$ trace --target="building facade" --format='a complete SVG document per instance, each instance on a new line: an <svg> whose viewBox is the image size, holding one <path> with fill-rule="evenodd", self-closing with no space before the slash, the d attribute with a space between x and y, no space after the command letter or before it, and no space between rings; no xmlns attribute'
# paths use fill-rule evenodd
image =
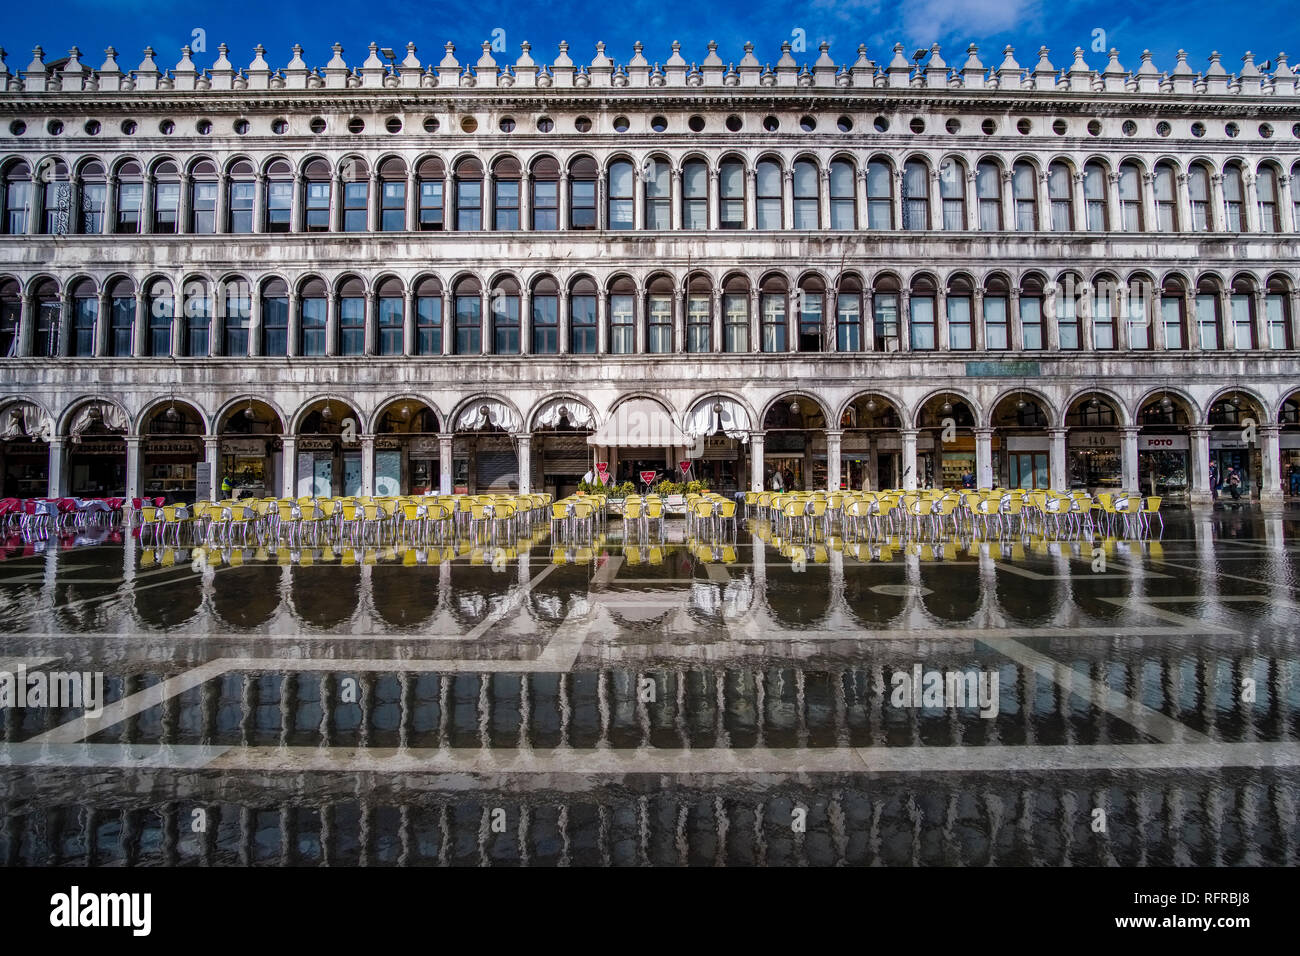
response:
<svg viewBox="0 0 1300 956"><path fill-rule="evenodd" d="M260 46L247 69L235 69L224 46L207 70L186 49L174 69L119 67L113 50L97 70L70 56L0 73L0 452L5 495L151 494L184 501L204 492L203 472L259 494L569 489L600 462L618 479L689 468L721 489L946 485L1131 488L1204 502L1233 467L1252 494L1278 501L1300 466L1300 94L1284 54L1260 71L1250 53L1234 75L1212 54L1207 70L1121 66L1116 51L1097 69L1076 49L1071 66L1018 65L1010 48L989 68L973 46L957 68L935 47L924 57L834 64L826 47L801 67L786 43L778 63L723 62L712 43L704 61L632 59L574 64L564 44L553 64L497 62L487 43L473 67L459 63L450 43L437 67L372 46L361 66L349 67L339 46L323 69L309 69L300 54L273 70Z"/></svg>

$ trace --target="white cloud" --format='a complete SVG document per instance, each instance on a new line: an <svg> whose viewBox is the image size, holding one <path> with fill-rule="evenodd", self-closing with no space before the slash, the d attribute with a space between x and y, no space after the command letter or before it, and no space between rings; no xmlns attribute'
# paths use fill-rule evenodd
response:
<svg viewBox="0 0 1300 956"><path fill-rule="evenodd" d="M1029 26L1037 21L1040 13L1041 0L911 0L901 4L901 26L908 40L920 45L955 37L962 39L972 39L1010 32L1024 36Z"/></svg>

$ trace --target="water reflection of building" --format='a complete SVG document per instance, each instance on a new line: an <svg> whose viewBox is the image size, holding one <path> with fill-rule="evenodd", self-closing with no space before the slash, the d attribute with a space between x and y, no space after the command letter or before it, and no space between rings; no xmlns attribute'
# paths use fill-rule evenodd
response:
<svg viewBox="0 0 1300 956"><path fill-rule="evenodd" d="M262 56L241 72L223 54L202 69L186 54L172 76L151 59L124 73L112 55L97 69L70 58L0 73L22 115L0 130L0 249L16 250L0 280L1 415L32 406L54 426L40 436L3 426L3 472L10 492L191 496L199 464L234 471L250 493L295 494L305 485L335 490L569 488L589 460L671 472L687 457L722 488L758 488L778 468L800 487L952 484L973 468L978 483L1135 488L1207 499L1210 465L1245 469L1251 487L1274 499L1294 455L1297 320L1295 137L1272 113L1296 99L1295 75L1281 62L1266 76L1252 62L1230 78L1215 59L1199 81L1182 60L1165 79L1148 63L1127 82L1116 57L1100 78L1080 59L1062 76L1044 60L1026 73L1010 59L991 70L974 54L953 72L935 50L923 67L895 57L834 65L828 48L803 72L789 51L768 71L749 53L732 70L719 58L616 65L602 53L580 69L564 54L541 71L527 52L511 66L484 52L451 101L391 112L389 98L459 81L454 51L426 71L414 53L387 68L374 52L353 72L337 57L318 75L296 61L276 73ZM668 437L656 445L586 443L634 400L652 403ZM697 409L734 401L747 424L698 433ZM887 396L893 416L865 426L853 411ZM355 424L348 438L312 418L327 406ZM560 400L581 412L567 433L544 412ZM861 89L897 89L899 102L867 109ZM182 414L184 435L158 431L157 408ZM936 400L953 406L956 433L945 446ZM179 241L193 269L154 266ZM1096 116L1096 83L1116 99L1115 115ZM581 88L606 98L609 109L593 119ZM1221 96L1233 117L1206 119L1203 106ZM1035 415L1007 411L1031 392ZM769 416L797 402L813 416ZM547 116L537 115L537 88L546 86Z"/></svg>

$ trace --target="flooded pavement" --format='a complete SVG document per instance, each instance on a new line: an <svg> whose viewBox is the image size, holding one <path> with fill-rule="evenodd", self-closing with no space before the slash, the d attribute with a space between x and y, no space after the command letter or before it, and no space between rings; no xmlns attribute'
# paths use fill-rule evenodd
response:
<svg viewBox="0 0 1300 956"><path fill-rule="evenodd" d="M46 698L2 709L0 861L15 864L479 864L1296 865L1300 790L1300 677L1297 647L1300 513L1228 507L1212 511L1169 510L1164 535L1152 540L1058 540L1030 535L993 539L779 542L764 525L743 526L736 540L696 542L671 522L662 541L625 543L617 519L591 542L556 545L544 529L513 546L205 549L143 546L128 532L0 545L0 672L49 676ZM98 707L58 697L79 674Z"/></svg>

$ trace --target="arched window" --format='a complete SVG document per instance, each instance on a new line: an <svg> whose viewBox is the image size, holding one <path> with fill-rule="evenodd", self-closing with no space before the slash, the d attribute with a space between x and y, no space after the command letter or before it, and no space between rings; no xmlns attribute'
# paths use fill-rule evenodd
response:
<svg viewBox="0 0 1300 956"><path fill-rule="evenodd" d="M1015 207L1017 231L1031 232L1036 230L1036 196L1035 169L1031 164L1022 161L1014 164L1012 185Z"/></svg>
<svg viewBox="0 0 1300 956"><path fill-rule="evenodd" d="M761 351L769 353L788 352L787 304L788 294L785 280L778 276L772 276L763 281L760 297L761 323Z"/></svg>
<svg viewBox="0 0 1300 956"><path fill-rule="evenodd" d="M1175 171L1169 163L1160 163L1155 166L1153 184L1155 213L1157 230L1167 233L1178 231L1177 203L1175 187Z"/></svg>
<svg viewBox="0 0 1300 956"><path fill-rule="evenodd" d="M406 231L407 168L403 160L396 157L389 157L379 167L380 191L380 231L391 232Z"/></svg>
<svg viewBox="0 0 1300 956"><path fill-rule="evenodd" d="M1188 185L1192 226L1195 231L1206 232L1211 229L1209 174L1205 166L1198 163L1191 166L1188 173Z"/></svg>
<svg viewBox="0 0 1300 956"><path fill-rule="evenodd" d="M455 355L476 355L482 353L482 304L480 287L476 279L468 278L460 281L454 288L454 309Z"/></svg>
<svg viewBox="0 0 1300 956"><path fill-rule="evenodd" d="M1051 230L1056 231L1071 231L1073 227L1071 192L1071 177L1069 168L1064 162L1054 162L1048 168L1048 193L1051 210Z"/></svg>
<svg viewBox="0 0 1300 956"><path fill-rule="evenodd" d="M876 277L873 292L873 346L875 351L891 352L900 351L900 286L897 279L891 275Z"/></svg>
<svg viewBox="0 0 1300 956"><path fill-rule="evenodd" d="M365 353L366 292L364 282L358 277L349 275L340 285L338 302L339 314L339 354L345 356L359 356Z"/></svg>
<svg viewBox="0 0 1300 956"><path fill-rule="evenodd" d="M1273 278L1269 280L1264 298L1265 322L1269 348L1279 350L1292 348L1290 328L1290 297L1287 284L1279 278Z"/></svg>
<svg viewBox="0 0 1300 956"><path fill-rule="evenodd" d="M58 285L53 279L46 279L39 283L33 293L33 306L36 311L36 325L33 338L33 355L37 357L52 357L58 355L61 324L62 304Z"/></svg>
<svg viewBox="0 0 1300 956"><path fill-rule="evenodd" d="M646 352L659 354L673 352L673 282L668 276L657 276L650 284L647 291L646 310Z"/></svg>
<svg viewBox="0 0 1300 956"><path fill-rule="evenodd" d="M5 234L18 235L26 233L32 197L31 170L24 162L15 162L5 170L3 187L3 215L0 220L3 225Z"/></svg>
<svg viewBox="0 0 1300 956"><path fill-rule="evenodd" d="M1259 168L1256 185L1260 230L1264 232L1279 232L1281 227L1278 200L1277 175L1273 166L1265 164Z"/></svg>
<svg viewBox="0 0 1300 956"><path fill-rule="evenodd" d="M698 275L690 278L688 285L686 327L686 351L692 353L706 353L712 351L712 301L711 286L707 276Z"/></svg>
<svg viewBox="0 0 1300 956"><path fill-rule="evenodd" d="M836 347L838 352L856 352L862 349L862 287L858 277L850 275L840 279L836 302Z"/></svg>
<svg viewBox="0 0 1300 956"><path fill-rule="evenodd" d="M610 285L609 304L609 345L611 354L631 354L635 352L636 327L635 322L635 286L630 278L621 275Z"/></svg>
<svg viewBox="0 0 1300 956"><path fill-rule="evenodd" d="M628 230L634 227L634 214L635 178L632 162L625 160L616 160L610 164L608 172L608 224L610 229L619 230Z"/></svg>
<svg viewBox="0 0 1300 956"><path fill-rule="evenodd" d="M724 350L729 353L741 353L751 351L749 306L750 300L748 283L742 275L729 277L724 285L723 300L724 340Z"/></svg>
<svg viewBox="0 0 1300 956"><path fill-rule="evenodd" d="M455 227L457 231L477 231L483 228L482 213L483 191L483 168L477 159L468 157L463 159L456 165L454 172L455 204Z"/></svg>
<svg viewBox="0 0 1300 956"><path fill-rule="evenodd" d="M167 161L158 164L154 169L152 231L159 234L175 234L179 227L180 184L178 168L173 162Z"/></svg>
<svg viewBox="0 0 1300 956"><path fill-rule="evenodd" d="M867 198L868 230L887 230L893 228L891 174L888 164L881 160L873 160L868 164L867 175Z"/></svg>
<svg viewBox="0 0 1300 956"><path fill-rule="evenodd" d="M98 296L93 282L88 279L82 279L75 284L72 290L73 320L69 354L76 357L88 357L95 355L96 345L96 326L98 314Z"/></svg>
<svg viewBox="0 0 1300 956"><path fill-rule="evenodd" d="M119 167L116 199L117 207L114 232L118 234L135 234L141 231L144 186L142 170L139 164L133 161L127 161Z"/></svg>
<svg viewBox="0 0 1300 956"><path fill-rule="evenodd" d="M909 230L924 230L929 228L928 172L925 164L914 159L904 165L902 186L903 192L903 228Z"/></svg>
<svg viewBox="0 0 1300 956"><path fill-rule="evenodd" d="M816 276L810 276L803 279L800 284L800 294L797 300L798 313L797 320L797 350L801 352L822 352L822 339L825 310L825 285L822 279Z"/></svg>
<svg viewBox="0 0 1300 956"><path fill-rule="evenodd" d="M429 276L418 281L415 289L416 333L415 354L420 355L441 355L443 350L443 299L441 286L438 278Z"/></svg>
<svg viewBox="0 0 1300 956"><path fill-rule="evenodd" d="M966 229L966 179L965 168L958 160L948 159L940 166L940 188L943 216L943 229L949 231L960 231Z"/></svg>
<svg viewBox="0 0 1300 956"><path fill-rule="evenodd" d="M989 350L1006 350L1010 348L1009 320L1009 284L1002 275L996 274L986 279L983 300L983 318L985 330L985 347Z"/></svg>
<svg viewBox="0 0 1300 956"><path fill-rule="evenodd" d="M972 302L973 296L973 285L965 275L957 275L949 283L946 301L948 328L948 349L953 350L971 350L974 346Z"/></svg>
<svg viewBox="0 0 1300 956"><path fill-rule="evenodd" d="M110 313L107 355L115 357L130 357L133 352L133 333L136 304L135 286L129 278L121 277L112 283L109 292Z"/></svg>
<svg viewBox="0 0 1300 956"><path fill-rule="evenodd" d="M1252 350L1258 347L1255 335L1254 285L1249 279L1239 277L1232 282L1229 302L1234 348L1240 350Z"/></svg>
<svg viewBox="0 0 1300 956"><path fill-rule="evenodd" d="M71 187L68 167L61 161L55 160L42 170L44 182L42 193L43 233L49 235L66 235L71 229Z"/></svg>
<svg viewBox="0 0 1300 956"><path fill-rule="evenodd" d="M1141 174L1135 162L1125 162L1120 165L1118 187L1120 210L1121 229L1126 232L1138 232L1143 230L1142 211Z"/></svg>
<svg viewBox="0 0 1300 956"><path fill-rule="evenodd" d="M1035 273L1022 278L1019 302L1019 315L1022 337L1022 347L1026 350L1042 350L1044 346L1043 321L1043 282Z"/></svg>
<svg viewBox="0 0 1300 956"><path fill-rule="evenodd" d="M706 163L701 160L692 160L684 163L682 171L682 225L684 229L702 230L707 228L708 182L708 171Z"/></svg>
<svg viewBox="0 0 1300 956"><path fill-rule="evenodd" d="M304 205L303 220L305 232L327 232L331 229L330 214L332 183L332 176L329 164L324 159L314 159L305 166L304 173Z"/></svg>
<svg viewBox="0 0 1300 956"><path fill-rule="evenodd" d="M559 163L551 157L542 157L534 162L531 168L531 229L538 231L556 231L559 227Z"/></svg>
<svg viewBox="0 0 1300 956"><path fill-rule="evenodd" d="M569 301L570 321L570 351L574 354L596 354L598 346L597 303L598 288L590 278L583 277L574 281L570 289Z"/></svg>
<svg viewBox="0 0 1300 956"><path fill-rule="evenodd" d="M300 330L300 348L302 356L319 357L327 354L328 314L328 290L324 281L318 277L312 277L304 281L301 287L298 301Z"/></svg>
<svg viewBox="0 0 1300 956"><path fill-rule="evenodd" d="M854 169L852 163L846 160L836 160L831 163L829 176L831 228L838 230L856 230L856 203Z"/></svg>
<svg viewBox="0 0 1300 956"><path fill-rule="evenodd" d="M979 227L981 231L997 231L1002 229L1000 173L997 165L989 160L978 163L976 170L976 188L979 216Z"/></svg>
<svg viewBox="0 0 1300 956"><path fill-rule="evenodd" d="M422 231L440 231L444 229L444 197L443 193L445 170L442 161L434 156L422 160L417 169L417 185L419 193L418 228Z"/></svg>
<svg viewBox="0 0 1300 956"><path fill-rule="evenodd" d="M645 207L645 229L665 230L671 228L671 168L668 162L662 159L650 160L646 182Z"/></svg>
<svg viewBox="0 0 1300 956"><path fill-rule="evenodd" d="M793 228L803 230L812 230L820 228L819 213L819 190L817 166L812 161L802 160L795 163L793 169L793 213L794 219Z"/></svg>
<svg viewBox="0 0 1300 956"><path fill-rule="evenodd" d="M570 204L569 216L570 228L577 230L597 229L597 166L594 159L585 156L574 159L570 165Z"/></svg>
<svg viewBox="0 0 1300 956"><path fill-rule="evenodd" d="M272 162L267 169L265 231L271 233L287 233L291 231L292 223L293 191L293 169L286 160L279 159Z"/></svg>
<svg viewBox="0 0 1300 956"><path fill-rule="evenodd" d="M1185 304L1185 293L1182 281L1174 276L1165 281L1160 297L1160 313L1164 336L1164 345L1167 350L1181 350L1187 347Z"/></svg>
<svg viewBox="0 0 1300 956"><path fill-rule="evenodd" d="M1292 186L1293 214L1293 228L1296 232L1300 232L1300 162L1292 167L1290 179Z"/></svg>
<svg viewBox="0 0 1300 956"><path fill-rule="evenodd" d="M253 232L255 196L255 170L251 163L245 160L240 160L231 166L227 188L227 231L233 234L248 234ZM122 221L122 208L119 203L118 213L119 231L124 231L120 228Z"/></svg>
<svg viewBox="0 0 1300 956"><path fill-rule="evenodd" d="M159 278L149 282L146 288L146 318L148 331L147 346L147 354L156 357L164 357L172 355L172 331L175 303L171 285L166 279Z"/></svg>
<svg viewBox="0 0 1300 956"><path fill-rule="evenodd" d="M1057 327L1059 348L1063 351L1077 350L1081 347L1077 304L1082 284L1081 277L1068 273L1059 278L1056 284L1056 290L1053 301Z"/></svg>
<svg viewBox="0 0 1300 956"><path fill-rule="evenodd" d="M1153 281L1146 276L1131 277L1127 285L1121 285L1118 289L1119 318L1126 326L1129 349L1148 350L1153 348L1155 334L1164 334L1154 327L1158 319L1154 321L1149 319L1160 308L1156 300L1156 289Z"/></svg>
<svg viewBox="0 0 1300 956"><path fill-rule="evenodd" d="M534 283L531 298L531 350L533 354L546 355L558 354L559 348L559 286L551 276L544 276Z"/></svg>
<svg viewBox="0 0 1300 956"><path fill-rule="evenodd" d="M1088 162L1084 168L1084 194L1087 224L1087 230L1093 232L1103 232L1108 230L1106 175L1104 167L1098 162Z"/></svg>
<svg viewBox="0 0 1300 956"><path fill-rule="evenodd" d="M206 281L192 278L186 281L184 288L184 300L183 309L185 320L185 355L192 357L205 357L209 356L213 301L210 289Z"/></svg>
<svg viewBox="0 0 1300 956"><path fill-rule="evenodd" d="M1092 317L1093 348L1099 350L1114 350L1117 346L1117 338L1115 314L1113 306L1117 283L1112 277L1102 276L1095 280L1091 299Z"/></svg>
<svg viewBox="0 0 1300 956"><path fill-rule="evenodd" d="M936 320L936 285L929 276L923 275L912 278L909 314L910 332L910 349L915 350L933 350L936 346L935 330Z"/></svg>
<svg viewBox="0 0 1300 956"><path fill-rule="evenodd" d="M80 181L80 208L77 221L77 231L82 234L101 234L104 230L104 214L107 188L104 168L99 162L91 161L81 166Z"/></svg>
<svg viewBox="0 0 1300 956"><path fill-rule="evenodd" d="M1225 227L1227 232L1242 232L1244 228L1244 191L1241 171L1241 167L1235 162L1225 167L1223 177L1223 189L1225 209Z"/></svg>
<svg viewBox="0 0 1300 956"><path fill-rule="evenodd" d="M287 284L282 278L271 278L262 285L261 320L262 355L275 357L288 355L289 300Z"/></svg>
<svg viewBox="0 0 1300 956"><path fill-rule="evenodd" d="M382 356L398 356L404 353L405 302L403 285L400 279L390 276L380 283L377 292L377 315L378 353Z"/></svg>
<svg viewBox="0 0 1300 956"><path fill-rule="evenodd" d="M369 191L369 167L365 161L354 157L345 161L342 168L343 196L342 226L344 232L365 232L369 230L368 213Z"/></svg>
<svg viewBox="0 0 1300 956"><path fill-rule="evenodd" d="M782 228L782 178L780 165L772 160L764 160L757 163L756 188L756 204L757 228L763 230L778 230Z"/></svg>
<svg viewBox="0 0 1300 956"><path fill-rule="evenodd" d="M521 315L520 307L521 303L520 287L514 278L505 278L498 281L492 289L490 296L493 340L493 353L499 355L516 355L520 353Z"/></svg>
<svg viewBox="0 0 1300 956"><path fill-rule="evenodd" d="M518 160L512 157L502 157L492 164L493 198L493 229L497 231L514 231L520 229L521 179L522 171Z"/></svg>
<svg viewBox="0 0 1300 956"><path fill-rule="evenodd" d="M21 312L22 293L19 283L13 279L2 279L0 283L0 357L11 357L17 354Z"/></svg>
<svg viewBox="0 0 1300 956"><path fill-rule="evenodd" d="M744 167L741 161L729 158L721 163L719 169L719 224L721 229L742 229L745 225L745 182Z"/></svg>
<svg viewBox="0 0 1300 956"><path fill-rule="evenodd" d="M1213 278L1202 278L1198 284L1195 300L1196 320L1198 331L1198 341L1200 349L1206 351L1216 351L1222 349L1219 285Z"/></svg>

